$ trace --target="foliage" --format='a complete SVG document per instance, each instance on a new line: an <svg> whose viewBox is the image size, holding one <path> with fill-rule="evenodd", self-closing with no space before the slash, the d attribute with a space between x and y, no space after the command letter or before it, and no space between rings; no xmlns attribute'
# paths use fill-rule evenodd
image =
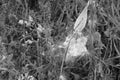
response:
<svg viewBox="0 0 120 80"><path fill-rule="evenodd" d="M89 54L82 56L78 56L74 61L66 63L64 60L65 54L67 50L58 46L65 42L66 37L74 31L74 24L76 20L87 4L88 0L5 0L0 0L0 80L22 80L26 78L26 80L59 80L60 75L64 75L67 80L120 80L120 22L120 0L89 0L93 3L88 6L87 16L86 24L83 30L82 29L83 36L88 36L86 47L89 52ZM19 24L20 19L26 22L22 24ZM33 21L29 20L30 15L32 19L33 17ZM38 32L38 29L44 29L42 30ZM30 25L26 25L27 22ZM43 28L40 28L40 24L41 26ZM61 72L62 69L62 74Z"/></svg>

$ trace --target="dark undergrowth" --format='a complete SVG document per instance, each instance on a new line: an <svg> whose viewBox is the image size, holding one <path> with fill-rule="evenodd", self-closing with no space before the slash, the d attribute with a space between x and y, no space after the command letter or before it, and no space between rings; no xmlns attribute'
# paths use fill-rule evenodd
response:
<svg viewBox="0 0 120 80"><path fill-rule="evenodd" d="M88 0L0 0L0 80L24 80L20 78L21 75L27 78L25 80L33 80L26 77L33 76L35 80L59 80L59 79L63 57L65 53L65 49L57 47L60 44L65 41L65 37L73 31L73 27L76 20L78 16L82 11L86 4ZM63 73L67 78L67 80L120 80L120 0L95 0L95 5L90 5L88 9L88 20L86 26L82 33L89 34L90 37L86 45L90 55L86 55L83 57L79 57L73 62L68 63L64 63L63 68ZM29 27L25 25L20 25L18 20L28 20L29 15L33 17L34 22ZM45 31L41 32L39 37L36 30L38 26L37 24L41 24L45 29ZM25 42L30 39L33 42L30 44ZM93 21L90 27L89 25L89 20ZM55 50L53 50L53 45L55 46ZM6 59L2 60L4 56Z"/></svg>

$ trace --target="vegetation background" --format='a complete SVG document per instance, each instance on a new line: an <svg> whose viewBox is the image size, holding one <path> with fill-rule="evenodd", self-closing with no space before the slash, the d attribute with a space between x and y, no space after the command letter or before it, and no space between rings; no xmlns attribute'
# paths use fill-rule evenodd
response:
<svg viewBox="0 0 120 80"><path fill-rule="evenodd" d="M59 48L58 45L64 42L67 35L73 31L73 26L77 18L86 5L89 0L0 0L0 80L23 80L22 78L26 78L25 80L58 80L60 75L60 70L62 62L63 56L65 53L65 48ZM94 5L90 5L88 9L88 18L86 26L83 32L85 35L89 35L90 37L86 45L89 52L89 54L82 57L78 57L74 62L65 63L63 67L63 75L66 76L67 80L120 80L120 0L94 0ZM18 24L19 20L28 20L29 15L33 18L34 22L29 26ZM39 34L40 36L39 38L36 30L40 23L45 30ZM26 43L29 39L33 43ZM28 79L31 75L34 79L30 78ZM53 49L54 46L54 51Z"/></svg>

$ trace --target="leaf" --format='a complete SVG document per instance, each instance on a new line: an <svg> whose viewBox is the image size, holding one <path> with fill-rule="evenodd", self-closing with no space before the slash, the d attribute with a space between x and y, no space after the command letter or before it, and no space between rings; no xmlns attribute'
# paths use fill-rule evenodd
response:
<svg viewBox="0 0 120 80"><path fill-rule="evenodd" d="M87 13L88 9L87 9L89 5L89 0L86 6L78 17L74 25L74 28L75 32L81 32L84 28L86 24L87 20Z"/></svg>

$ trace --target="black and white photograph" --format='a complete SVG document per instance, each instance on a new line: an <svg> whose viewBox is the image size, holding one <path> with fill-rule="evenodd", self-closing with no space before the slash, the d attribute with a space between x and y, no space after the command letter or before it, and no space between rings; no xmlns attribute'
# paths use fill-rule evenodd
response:
<svg viewBox="0 0 120 80"><path fill-rule="evenodd" d="M0 0L0 80L120 80L120 0Z"/></svg>

